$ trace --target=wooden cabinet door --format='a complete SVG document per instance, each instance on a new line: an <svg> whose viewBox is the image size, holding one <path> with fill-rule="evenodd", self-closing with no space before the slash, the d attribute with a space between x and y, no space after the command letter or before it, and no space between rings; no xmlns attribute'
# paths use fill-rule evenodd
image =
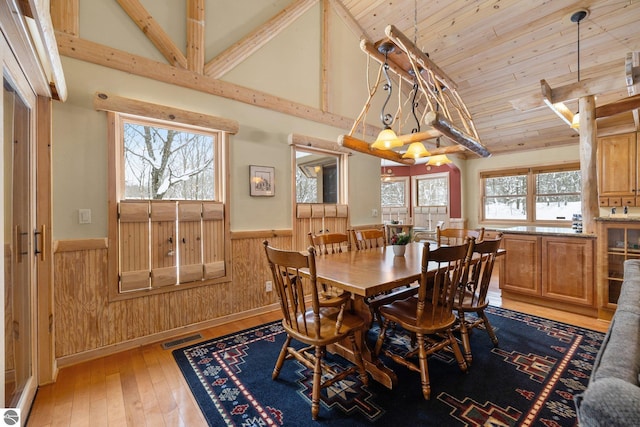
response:
<svg viewBox="0 0 640 427"><path fill-rule="evenodd" d="M500 287L506 291L511 291L527 295L540 296L540 265L539 256L540 252L539 243L540 238L538 236L524 235L509 235L505 234L503 238L503 246L506 251L503 261L504 263L502 270Z"/></svg>
<svg viewBox="0 0 640 427"><path fill-rule="evenodd" d="M543 237L541 241L541 248L542 296L576 304L594 307L594 293L594 243L593 239L565 237Z"/></svg>
<svg viewBox="0 0 640 427"><path fill-rule="evenodd" d="M598 161L598 177L599 197L622 196L630 196L635 195L636 189L636 134L633 133L603 137L598 139L598 149L597 153Z"/></svg>

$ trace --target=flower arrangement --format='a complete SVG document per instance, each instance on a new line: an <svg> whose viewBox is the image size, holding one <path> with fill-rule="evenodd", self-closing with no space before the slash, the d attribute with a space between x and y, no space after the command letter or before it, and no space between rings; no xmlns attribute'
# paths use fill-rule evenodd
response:
<svg viewBox="0 0 640 427"><path fill-rule="evenodd" d="M403 232L404 233L399 233L392 236L390 241L392 245L407 245L411 240L411 235Z"/></svg>

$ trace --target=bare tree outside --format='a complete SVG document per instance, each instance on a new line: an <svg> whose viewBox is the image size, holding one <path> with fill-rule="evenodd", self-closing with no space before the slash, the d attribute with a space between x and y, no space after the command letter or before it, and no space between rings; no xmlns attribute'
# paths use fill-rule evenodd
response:
<svg viewBox="0 0 640 427"><path fill-rule="evenodd" d="M299 203L317 203L318 201L317 178L312 178L308 177L301 171L299 167L296 167L296 201Z"/></svg>
<svg viewBox="0 0 640 427"><path fill-rule="evenodd" d="M527 174L484 178L484 206L486 219L527 219L527 195L531 192L534 196L535 220L570 220L574 213L581 213L581 174L579 170L572 170L568 171L540 172L534 174L535 182L535 189L528 189L528 184Z"/></svg>
<svg viewBox="0 0 640 427"><path fill-rule="evenodd" d="M202 200L215 200L215 136L193 132L125 122L124 129L125 199L145 199Z"/></svg>

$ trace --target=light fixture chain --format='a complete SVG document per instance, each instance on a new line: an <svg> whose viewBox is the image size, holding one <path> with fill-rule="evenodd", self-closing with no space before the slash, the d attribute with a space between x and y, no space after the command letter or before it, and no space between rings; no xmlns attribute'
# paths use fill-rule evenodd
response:
<svg viewBox="0 0 640 427"><path fill-rule="evenodd" d="M391 97L392 93L392 85L390 77L388 73L389 66L387 62L387 55L385 52L385 62L383 65L383 72L387 81L383 86L383 90L387 91L387 97L382 107L381 114L380 118L382 123L387 127L391 127L393 120L393 116L390 114L385 112L386 107Z"/></svg>

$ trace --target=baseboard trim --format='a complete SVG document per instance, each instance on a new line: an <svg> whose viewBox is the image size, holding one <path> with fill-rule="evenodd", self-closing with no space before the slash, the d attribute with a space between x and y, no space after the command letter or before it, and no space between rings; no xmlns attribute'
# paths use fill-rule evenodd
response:
<svg viewBox="0 0 640 427"><path fill-rule="evenodd" d="M56 359L56 376L59 369L121 352L146 345L164 341L205 329L267 313L278 310L280 307L278 303L274 303L266 306L250 310L232 314L170 330L165 331L126 341L66 356L60 357Z"/></svg>

